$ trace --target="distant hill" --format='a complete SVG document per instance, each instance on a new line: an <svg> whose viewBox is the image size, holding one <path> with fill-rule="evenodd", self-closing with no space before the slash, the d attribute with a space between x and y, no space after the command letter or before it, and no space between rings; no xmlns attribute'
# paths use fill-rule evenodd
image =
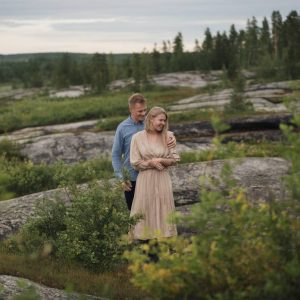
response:
<svg viewBox="0 0 300 300"><path fill-rule="evenodd" d="M48 60L54 60L59 58L64 54L67 52L53 52L51 53L38 53L14 54L10 54L6 55L0 54L0 62L25 62L31 60L29 59L38 58L44 58ZM85 59L89 58L94 54L80 53L76 53L68 52L71 56L77 60ZM114 57L116 62L122 61L123 60L131 56L131 54L113 54Z"/></svg>

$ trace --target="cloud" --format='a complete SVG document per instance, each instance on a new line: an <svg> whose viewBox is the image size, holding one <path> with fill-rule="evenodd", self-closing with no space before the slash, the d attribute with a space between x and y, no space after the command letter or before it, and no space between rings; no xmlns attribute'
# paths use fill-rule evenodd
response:
<svg viewBox="0 0 300 300"><path fill-rule="evenodd" d="M231 24L235 24L237 29L245 27L247 19L256 16L259 22L265 16L270 17L272 10L280 10L284 18L295 4L295 0L254 0L250 2L238 0L130 0L123 1L113 0L1 0L0 19L0 32L1 36L0 53L6 53L48 51L76 51L89 52L102 51L125 52L140 51L145 47L151 51L154 43L160 44L162 40L172 40L179 31L183 33L185 49L192 49L195 37L201 42L205 30L208 26L214 34L217 31L228 31Z"/></svg>

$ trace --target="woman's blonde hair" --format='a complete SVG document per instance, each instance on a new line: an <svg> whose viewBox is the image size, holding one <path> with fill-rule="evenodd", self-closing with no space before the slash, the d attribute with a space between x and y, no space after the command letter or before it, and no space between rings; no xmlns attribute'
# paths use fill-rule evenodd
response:
<svg viewBox="0 0 300 300"><path fill-rule="evenodd" d="M167 134L167 132L169 128L168 120L168 116L166 112L163 108L159 107L153 107L148 113L145 119L145 130L148 132L153 130L152 126L151 125L151 119L161 114L164 114L166 117L166 122L164 127L162 131L162 134L164 138L164 140L166 140Z"/></svg>

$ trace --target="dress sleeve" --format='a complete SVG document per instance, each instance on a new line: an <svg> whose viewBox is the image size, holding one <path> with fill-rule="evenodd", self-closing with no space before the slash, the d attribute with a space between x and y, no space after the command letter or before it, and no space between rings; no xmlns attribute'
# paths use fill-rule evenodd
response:
<svg viewBox="0 0 300 300"><path fill-rule="evenodd" d="M147 161L143 159L138 147L136 136L135 134L132 138L131 142L130 151L130 162L133 168L138 171L149 169L153 168L149 166L148 165Z"/></svg>
<svg viewBox="0 0 300 300"><path fill-rule="evenodd" d="M180 157L178 153L177 152L176 147L171 148L169 149L169 153L168 158L173 158L177 164L180 160Z"/></svg>

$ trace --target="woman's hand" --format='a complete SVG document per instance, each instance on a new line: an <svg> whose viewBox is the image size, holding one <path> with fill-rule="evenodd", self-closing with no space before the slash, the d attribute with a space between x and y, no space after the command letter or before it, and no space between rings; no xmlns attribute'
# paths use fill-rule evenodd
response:
<svg viewBox="0 0 300 300"><path fill-rule="evenodd" d="M159 170L163 170L165 168L163 164L162 163L162 159L160 158L154 158L150 160L149 163L150 166Z"/></svg>

